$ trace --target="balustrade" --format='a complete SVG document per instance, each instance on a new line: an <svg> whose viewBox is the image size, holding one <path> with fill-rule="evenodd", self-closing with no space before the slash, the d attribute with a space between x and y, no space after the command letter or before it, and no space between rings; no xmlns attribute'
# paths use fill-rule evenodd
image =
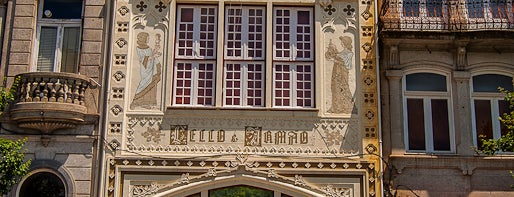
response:
<svg viewBox="0 0 514 197"><path fill-rule="evenodd" d="M24 128L36 129L44 133L49 133L55 129L72 128L84 121L84 118L87 113L86 100L85 96L87 90L91 85L88 77L82 75L70 73L40 72L34 72L30 73L25 73L18 75L20 79L14 104L10 111L12 120L16 121L19 127Z"/></svg>

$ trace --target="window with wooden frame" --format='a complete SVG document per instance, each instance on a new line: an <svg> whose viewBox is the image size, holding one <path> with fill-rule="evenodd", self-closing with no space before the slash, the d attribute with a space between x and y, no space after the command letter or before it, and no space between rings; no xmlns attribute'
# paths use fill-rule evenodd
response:
<svg viewBox="0 0 514 197"><path fill-rule="evenodd" d="M202 106L213 106L215 101L216 52L217 40L217 6L195 5L177 5L177 18L175 53L173 105L179 105Z"/></svg>
<svg viewBox="0 0 514 197"><path fill-rule="evenodd" d="M451 152L454 150L451 100L447 76L433 73L413 73L405 76L403 81L404 85L404 121L406 150L410 152Z"/></svg>
<svg viewBox="0 0 514 197"><path fill-rule="evenodd" d="M509 76L497 74L482 74L480 75L476 75L472 77L472 96L473 118L474 141L476 146L480 148L482 144L480 139L497 139L508 132L507 128L501 124L498 118L503 114L509 112L509 103L504 100L504 95L498 91L498 86L510 91L513 91L513 78Z"/></svg>
<svg viewBox="0 0 514 197"><path fill-rule="evenodd" d="M83 0L41 0L39 4L39 8L37 26L37 38L35 54L35 70L45 72L70 72L74 73L78 71L79 54L81 30L81 20L83 8Z"/></svg>
<svg viewBox="0 0 514 197"><path fill-rule="evenodd" d="M224 65L224 101L223 105L228 106L253 107L260 107L264 106L265 68L265 41L266 35L265 24L265 7L249 6L235 6L237 7L227 6L225 13L225 33L224 56L225 60Z"/></svg>
<svg viewBox="0 0 514 197"><path fill-rule="evenodd" d="M284 108L310 108L314 107L314 90L313 86L314 80L314 52L313 48L314 43L313 22L313 8L291 7L275 7L273 10L273 81L272 89L273 99L273 107Z"/></svg>

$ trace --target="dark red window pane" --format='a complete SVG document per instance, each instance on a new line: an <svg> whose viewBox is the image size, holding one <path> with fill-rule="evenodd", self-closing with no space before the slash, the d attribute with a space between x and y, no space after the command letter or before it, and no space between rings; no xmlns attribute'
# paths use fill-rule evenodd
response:
<svg viewBox="0 0 514 197"><path fill-rule="evenodd" d="M492 123L491 112L491 105L489 100L474 100L475 114L476 131L477 135L477 144L480 148L482 144L480 139L484 138L487 139L492 139L493 137Z"/></svg>
<svg viewBox="0 0 514 197"><path fill-rule="evenodd" d="M408 144L410 150L425 150L426 148L425 142L424 117L423 103L423 99L407 99L407 104L408 134Z"/></svg>
<svg viewBox="0 0 514 197"><path fill-rule="evenodd" d="M449 130L448 109L448 105L447 100L443 99L431 99L432 115L432 120L433 136L434 150L439 151L450 151L450 134Z"/></svg>

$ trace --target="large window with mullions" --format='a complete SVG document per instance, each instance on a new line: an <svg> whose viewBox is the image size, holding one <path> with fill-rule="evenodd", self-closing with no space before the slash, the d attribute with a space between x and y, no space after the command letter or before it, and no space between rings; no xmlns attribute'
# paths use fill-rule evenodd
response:
<svg viewBox="0 0 514 197"><path fill-rule="evenodd" d="M313 24L313 12L312 8L274 7L273 33L273 91L273 107L312 108L314 105L313 81L314 75Z"/></svg>
<svg viewBox="0 0 514 197"><path fill-rule="evenodd" d="M506 134L507 128L501 124L498 118L503 114L509 112L509 104L504 99L504 95L498 91L498 86L510 91L513 91L513 78L509 76L497 74L480 74L472 77L472 87L473 127L475 143L479 149L482 146L481 139L497 139Z"/></svg>
<svg viewBox="0 0 514 197"><path fill-rule="evenodd" d="M225 23L225 33L224 56L225 60L224 67L224 106L231 106L254 107L260 107L264 106L265 55L265 40L266 36L265 32L265 7L259 6L242 6L234 7L230 6L226 8Z"/></svg>
<svg viewBox="0 0 514 197"><path fill-rule="evenodd" d="M212 5L177 5L176 18L176 27L173 72L173 106L215 106L247 108L262 107L287 108L291 109L300 108L314 108L314 12L312 7L287 7L277 6L269 10L264 6L252 5L227 6L222 8ZM217 26L221 18L224 22L224 26ZM272 29L265 29L271 23ZM273 32L269 36L267 32Z"/></svg>
<svg viewBox="0 0 514 197"><path fill-rule="evenodd" d="M409 74L404 77L404 122L406 150L410 152L450 152L454 150L453 145L453 130L451 110L451 102L447 76L434 73L421 72L417 73Z"/></svg>
<svg viewBox="0 0 514 197"><path fill-rule="evenodd" d="M177 8L177 18L174 71L174 94L173 105L180 105L203 106L211 106L215 104L215 79L216 73L217 19L217 6L195 6L179 5Z"/></svg>

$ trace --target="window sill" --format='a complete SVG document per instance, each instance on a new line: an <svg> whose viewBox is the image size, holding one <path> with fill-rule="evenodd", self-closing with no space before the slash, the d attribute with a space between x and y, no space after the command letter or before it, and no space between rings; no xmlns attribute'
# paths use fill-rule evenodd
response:
<svg viewBox="0 0 514 197"><path fill-rule="evenodd" d="M317 108L278 108L258 107L239 107L231 106L225 107L205 106L168 106L167 109L174 110L174 109L181 110L185 109L194 110L223 110L221 111L230 110L253 111L300 111L313 112L317 112L320 110Z"/></svg>

